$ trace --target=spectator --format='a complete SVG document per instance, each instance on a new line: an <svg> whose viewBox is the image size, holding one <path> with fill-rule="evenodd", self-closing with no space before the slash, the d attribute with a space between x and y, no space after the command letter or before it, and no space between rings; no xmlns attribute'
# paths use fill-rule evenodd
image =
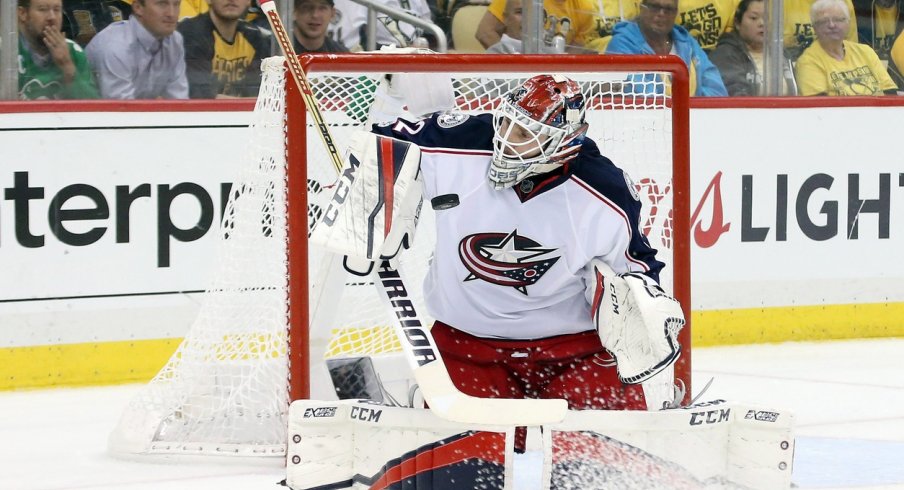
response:
<svg viewBox="0 0 904 490"><path fill-rule="evenodd" d="M728 95L718 70L709 59L697 41L682 27L675 24L678 9L676 0L643 0L640 11L635 20L617 24L613 36L606 49L606 54L651 54L664 55L673 54L679 56L688 67L690 76L690 94L697 96L723 96ZM658 75L648 74L637 80L628 79L636 86L634 90L644 93L658 93L662 91L656 83Z"/></svg>
<svg viewBox="0 0 904 490"><path fill-rule="evenodd" d="M188 80L190 98L247 97L257 96L261 79L260 62L270 54L270 40L266 35L243 19L251 0L209 0L209 8L207 12L179 22L178 29L184 40L186 72Z"/></svg>
<svg viewBox="0 0 904 490"><path fill-rule="evenodd" d="M764 0L741 0L733 19L734 30L722 35L716 48L708 57L718 69L729 94L733 96L750 96L762 94L763 80L765 25ZM792 76L790 80L785 79L785 93L793 96L795 84ZM789 76L793 73L788 62L788 66L784 71L785 75Z"/></svg>
<svg viewBox="0 0 904 490"><path fill-rule="evenodd" d="M884 93L896 93L897 87L874 50L867 45L846 40L851 17L843 0L816 0L811 7L811 21L816 33L816 42L806 49L797 62L797 74L801 95L880 95Z"/></svg>
<svg viewBox="0 0 904 490"><path fill-rule="evenodd" d="M209 11L210 7L207 0L181 0L180 6L179 21L198 16ZM268 36L272 36L269 24L265 16L256 2L252 2L251 6L247 10L243 19L256 27Z"/></svg>
<svg viewBox="0 0 904 490"><path fill-rule="evenodd" d="M62 20L62 0L18 0L17 12L19 36L19 98L24 100L29 99L92 99L98 97L97 89L85 55L80 46L71 40L65 38L61 30Z"/></svg>
<svg viewBox="0 0 904 490"><path fill-rule="evenodd" d="M507 0L504 12L504 30L499 41L485 49L486 53L495 54L517 54L522 52L523 45L521 39L523 12L521 0Z"/></svg>
<svg viewBox="0 0 904 490"><path fill-rule="evenodd" d="M521 38L522 34L522 24L523 12L521 0L507 0L505 8L505 30L500 41L486 49L486 53L495 54L517 54L522 53L523 47ZM545 45L541 47L541 52L546 53L556 53L554 46L549 45Z"/></svg>
<svg viewBox="0 0 904 490"><path fill-rule="evenodd" d="M890 61L889 66L900 67L904 70L904 31L898 35L890 51ZM900 84L899 87L904 88L904 84Z"/></svg>
<svg viewBox="0 0 904 490"><path fill-rule="evenodd" d="M333 0L295 0L293 15L293 43L296 53L315 52L325 53L334 52L349 52L346 47L328 36L328 30L335 17L336 11Z"/></svg>
<svg viewBox="0 0 904 490"><path fill-rule="evenodd" d="M589 50L599 52L605 52L606 47L611 38L615 25L620 22L634 19L638 12L638 2L635 0L603 0L600 8L602 9L596 19L596 27L598 38L591 40L585 45Z"/></svg>
<svg viewBox="0 0 904 490"><path fill-rule="evenodd" d="M196 17L201 14L208 12L210 8L208 0L181 0L179 16L179 21L181 21L190 18Z"/></svg>
<svg viewBox="0 0 904 490"><path fill-rule="evenodd" d="M133 0L133 14L128 20L112 24L95 36L86 48L88 59L96 74L102 97L114 99L150 99L157 98L188 99L188 92L182 35L176 31L180 0Z"/></svg>
<svg viewBox="0 0 904 490"><path fill-rule="evenodd" d="M245 20L256 27L268 37L272 39L273 35L268 19L259 6L256 1L252 1L252 4L249 8L245 16Z"/></svg>
<svg viewBox="0 0 904 490"><path fill-rule="evenodd" d="M739 0L681 0L677 3L679 7L677 24L685 28L688 32L700 45L708 53L715 48L721 35L733 29L733 20Z"/></svg>
<svg viewBox="0 0 904 490"><path fill-rule="evenodd" d="M367 48L367 8L350 0L338 0L337 6L338 16L337 25L331 37L352 51L360 51ZM406 23L398 21L384 14L377 12L376 37L375 41L377 50L382 46L393 45L400 47L406 47L415 45L420 42L422 34L419 28ZM432 22L432 13L426 0L380 0L383 5L406 12L422 20Z"/></svg>
<svg viewBox="0 0 904 490"><path fill-rule="evenodd" d="M600 37L596 27L601 24L597 3L593 0L544 0L544 41L552 46L556 37L563 37L568 50L580 52L584 46ZM486 48L500 41L505 30L504 15L507 0L491 0L489 7L480 22L475 35L478 41Z"/></svg>
<svg viewBox="0 0 904 490"><path fill-rule="evenodd" d="M810 19L810 10L815 0L784 0L783 7L783 22L784 26L783 39L783 45L790 59L796 61L806 48L812 44L814 37L814 29ZM846 34L846 40L857 43L858 38L856 26L850 25ZM848 12L848 18L854 18L854 8L851 0L845 0Z"/></svg>
<svg viewBox="0 0 904 490"><path fill-rule="evenodd" d="M854 0L853 4L855 9L856 29L858 33L860 42L871 46L883 60L888 60L891 47L897 36L904 28L904 3L900 0Z"/></svg>
<svg viewBox="0 0 904 490"><path fill-rule="evenodd" d="M63 0L63 12L64 16L62 29L68 38L76 41L80 46L85 47L96 34L112 23L127 19L131 13L131 0Z"/></svg>
<svg viewBox="0 0 904 490"><path fill-rule="evenodd" d="M891 61L891 48L899 34L904 30L904 0L854 0L859 41L872 47L883 62L887 64L889 74L900 87L904 81L900 66Z"/></svg>

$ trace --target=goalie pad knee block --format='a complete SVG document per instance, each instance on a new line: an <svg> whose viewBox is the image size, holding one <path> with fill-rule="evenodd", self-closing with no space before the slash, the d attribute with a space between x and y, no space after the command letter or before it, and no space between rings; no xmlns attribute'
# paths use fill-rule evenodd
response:
<svg viewBox="0 0 904 490"><path fill-rule="evenodd" d="M373 261L392 258L403 248L409 247L412 242L422 199L422 184L420 172L420 149L411 143L366 132L358 132L353 136L347 157L330 202L311 235L311 242L352 258L352 263L360 264L364 261Z"/></svg>
<svg viewBox="0 0 904 490"><path fill-rule="evenodd" d="M405 488L413 490L434 490L472 488L513 489L514 427L480 426L460 424L440 419L427 410L383 406L351 401L331 402L311 400L300 400L292 403L289 412L287 464L287 485L294 490L318 488Z"/></svg>
<svg viewBox="0 0 904 490"><path fill-rule="evenodd" d="M628 384L643 383L656 375L672 364L680 356L680 345L677 338L680 330L686 322L679 303L663 291L653 279L638 273L616 273L604 262L594 259L589 266L586 295L590 301L592 315L603 345L616 359L619 376L622 382Z"/></svg>

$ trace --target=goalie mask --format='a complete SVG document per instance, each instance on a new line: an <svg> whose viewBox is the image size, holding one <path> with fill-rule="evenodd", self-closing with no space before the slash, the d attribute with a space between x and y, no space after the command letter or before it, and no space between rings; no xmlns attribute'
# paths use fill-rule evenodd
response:
<svg viewBox="0 0 904 490"><path fill-rule="evenodd" d="M530 176L549 172L577 156L587 129L584 98L579 85L574 81L559 75L540 75L531 78L505 96L493 115L494 135L493 139L494 151L488 177L496 189L508 188Z"/></svg>

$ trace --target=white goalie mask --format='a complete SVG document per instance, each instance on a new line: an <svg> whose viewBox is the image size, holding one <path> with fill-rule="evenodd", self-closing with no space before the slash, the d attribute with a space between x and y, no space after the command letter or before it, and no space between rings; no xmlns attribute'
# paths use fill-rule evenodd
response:
<svg viewBox="0 0 904 490"><path fill-rule="evenodd" d="M530 176L549 172L577 156L587 129L584 98L577 83L563 76L555 75L539 75L531 78L505 96L494 114L494 152L488 175L490 181L496 189L504 189L512 186Z"/></svg>

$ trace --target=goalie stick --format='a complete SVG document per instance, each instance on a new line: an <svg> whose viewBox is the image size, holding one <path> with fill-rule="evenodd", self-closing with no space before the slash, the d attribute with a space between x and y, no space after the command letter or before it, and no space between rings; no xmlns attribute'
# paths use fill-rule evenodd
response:
<svg viewBox="0 0 904 490"><path fill-rule="evenodd" d="M489 399L470 396L458 390L451 379L427 325L422 322L409 297L401 277L388 261L382 261L373 272L378 291L384 301L392 310L395 330L412 371L426 402L437 416L454 422L478 424L535 426L562 421L567 413L567 401L560 399L511 399L501 398ZM262 0L259 5L266 15L286 59L289 70L301 93L306 107L316 126L337 173L341 171L343 165L328 127L325 123L308 80L277 11L273 0Z"/></svg>
<svg viewBox="0 0 904 490"><path fill-rule="evenodd" d="M332 164L338 173L342 167L342 161L334 144L333 139L320 111L319 106L314 98L311 86L295 52L293 45L278 14L274 0L261 0L259 4L267 18L286 59L289 70L300 92L306 107L317 128L322 141L326 147Z"/></svg>

